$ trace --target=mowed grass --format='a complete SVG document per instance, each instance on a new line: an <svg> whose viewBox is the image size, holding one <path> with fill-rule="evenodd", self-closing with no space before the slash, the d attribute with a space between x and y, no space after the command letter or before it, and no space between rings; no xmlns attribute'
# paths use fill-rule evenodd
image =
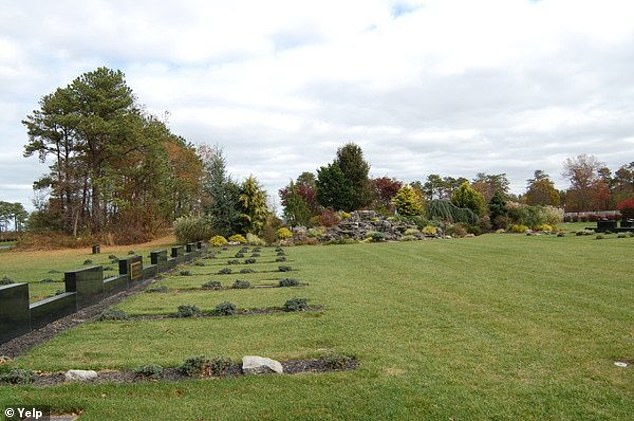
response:
<svg viewBox="0 0 634 421"><path fill-rule="evenodd" d="M117 276L119 271L117 263L112 263L107 256L114 255L120 258L125 258L131 250L144 257L144 263L149 264L149 252L156 250L168 250L177 240L172 236L168 236L152 242L140 245L128 246L101 246L101 254L92 255L90 247L81 249L69 249L45 251L26 251L6 250L0 254L0 277L6 276L18 283L29 283L30 303L35 302L47 297L53 296L57 290L64 290L64 272L88 266L84 264L88 259L92 261L91 265L102 265L104 269L104 277ZM48 278L54 282L40 282Z"/></svg>
<svg viewBox="0 0 634 421"><path fill-rule="evenodd" d="M218 318L88 323L64 333L14 362L16 366L53 371L74 368L130 368L151 362L174 367L190 355L227 356L237 361L244 355L261 355L278 359L311 358L330 350L357 355L362 365L352 372L148 383L129 385L66 385L49 388L1 387L0 401L47 404L61 410L83 409L82 420L145 419L149 413L155 419L377 419L416 419L629 420L634 412L634 368L616 368L614 361L634 361L634 271L631 262L634 239L556 236L487 235L471 239L288 248L287 254L295 271L278 277L292 276L311 285L301 288L169 292L165 294L138 294L117 307L136 314L174 311L178 304L195 304L206 310L227 299L242 307L280 306L287 297L299 296L324 306L323 312ZM180 278L176 275L160 280L173 289L186 278L244 280L268 283L279 275L271 272L218 276L205 274L225 265L212 259L206 267L190 267L201 274Z"/></svg>

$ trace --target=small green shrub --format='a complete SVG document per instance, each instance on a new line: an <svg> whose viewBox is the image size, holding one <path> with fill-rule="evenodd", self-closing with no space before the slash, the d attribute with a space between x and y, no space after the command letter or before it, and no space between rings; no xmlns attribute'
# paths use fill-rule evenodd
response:
<svg viewBox="0 0 634 421"><path fill-rule="evenodd" d="M182 365L177 368L178 371L184 375L191 377L196 376L200 376L204 375L209 363L208 359L203 356L198 356L194 357L190 357L185 360Z"/></svg>
<svg viewBox="0 0 634 421"><path fill-rule="evenodd" d="M240 264L240 261L236 259L231 259L233 260L229 260L228 259L227 264L231 265L235 265Z"/></svg>
<svg viewBox="0 0 634 421"><path fill-rule="evenodd" d="M150 293L166 293L170 290L169 289L167 286L163 285L154 285L156 286L151 286L147 288L146 288L145 292Z"/></svg>
<svg viewBox="0 0 634 421"><path fill-rule="evenodd" d="M247 289L251 288L251 286L250 282L243 280L237 280L232 284L232 288L235 289Z"/></svg>
<svg viewBox="0 0 634 421"><path fill-rule="evenodd" d="M244 268L240 270L241 275L242 274L255 273L255 270L254 270L250 268Z"/></svg>
<svg viewBox="0 0 634 421"><path fill-rule="evenodd" d="M13 368L6 373L0 374L0 383L17 384L30 384L34 382L35 376L33 372L29 369L25 369Z"/></svg>
<svg viewBox="0 0 634 421"><path fill-rule="evenodd" d="M287 260L286 257L282 256L278 256L280 257L276 257L275 262L285 262Z"/></svg>
<svg viewBox="0 0 634 421"><path fill-rule="evenodd" d="M280 227L276 232L277 238L281 240L286 240L290 239L294 236L293 235L292 231L285 227Z"/></svg>
<svg viewBox="0 0 634 421"><path fill-rule="evenodd" d="M209 365L210 371L212 375L221 377L227 374L232 365L232 361L228 358L222 357L217 357L209 360Z"/></svg>
<svg viewBox="0 0 634 421"><path fill-rule="evenodd" d="M254 264L258 261L254 258L247 258L249 259L245 259L244 263L247 264Z"/></svg>
<svg viewBox="0 0 634 421"><path fill-rule="evenodd" d="M218 235L211 237L210 242L211 246L216 247L221 247L225 246L228 242L227 239L222 236ZM223 250L227 250L225 249L223 248Z"/></svg>
<svg viewBox="0 0 634 421"><path fill-rule="evenodd" d="M187 270L181 270L179 273L180 276L192 276L192 275L191 271Z"/></svg>
<svg viewBox="0 0 634 421"><path fill-rule="evenodd" d="M279 267L278 265L278 271L281 272L289 272L293 270L291 266L280 265Z"/></svg>
<svg viewBox="0 0 634 421"><path fill-rule="evenodd" d="M232 303L227 301L221 303L216 306L213 312L213 314L220 316L228 316L233 315L235 314L237 310L236 306Z"/></svg>
<svg viewBox="0 0 634 421"><path fill-rule="evenodd" d="M139 377L143 377L153 379L159 379L163 376L164 369L162 366L155 364L150 364L138 367L134 371L135 375Z"/></svg>
<svg viewBox="0 0 634 421"><path fill-rule="evenodd" d="M305 298L293 298L286 301L283 306L283 310L287 312L292 312L303 311L308 308L308 300Z"/></svg>
<svg viewBox="0 0 634 421"><path fill-rule="evenodd" d="M260 253L256 252L255 252L253 253L252 253L250 257L254 258L261 257Z"/></svg>
<svg viewBox="0 0 634 421"><path fill-rule="evenodd" d="M386 240L386 237L384 233L375 231L368 234L368 238L373 242L382 242Z"/></svg>
<svg viewBox="0 0 634 421"><path fill-rule="evenodd" d="M108 256L108 259L113 260L114 260L118 261L118 257L116 255L112 255L112 254Z"/></svg>
<svg viewBox="0 0 634 421"><path fill-rule="evenodd" d="M261 251L261 247L256 247L254 248L253 248L252 252L255 253L260 253Z"/></svg>
<svg viewBox="0 0 634 421"><path fill-rule="evenodd" d="M330 351L321 357L320 359L326 366L328 368L332 370L338 370L345 369L355 364L357 359L353 356L349 356L332 351Z"/></svg>
<svg viewBox="0 0 634 421"><path fill-rule="evenodd" d="M129 250L128 253L128 255L135 255L135 251L133 250Z"/></svg>
<svg viewBox="0 0 634 421"><path fill-rule="evenodd" d="M557 237L565 237L565 233L562 231L563 232L559 232L557 235Z"/></svg>
<svg viewBox="0 0 634 421"><path fill-rule="evenodd" d="M280 280L278 286L281 287L291 287L298 286L301 284L300 283L297 279L291 278L284 278Z"/></svg>
<svg viewBox="0 0 634 421"><path fill-rule="evenodd" d="M228 238L229 242L239 243L242 244L246 244L247 242L246 238L240 234L234 234Z"/></svg>
<svg viewBox="0 0 634 421"><path fill-rule="evenodd" d="M181 305L179 306L178 307L177 312L175 316L181 318L186 318L199 316L201 313L200 309L197 306L193 305Z"/></svg>
<svg viewBox="0 0 634 421"><path fill-rule="evenodd" d="M230 268L223 268L219 270L218 273L219 274L223 275L224 274L230 274L232 273L232 269Z"/></svg>
<svg viewBox="0 0 634 421"><path fill-rule="evenodd" d="M625 238L628 236L624 233L619 233L617 236L617 238Z"/></svg>
<svg viewBox="0 0 634 421"><path fill-rule="evenodd" d="M285 252L283 250L281 251L276 252L276 256L285 256Z"/></svg>
<svg viewBox="0 0 634 421"><path fill-rule="evenodd" d="M124 320L128 319L129 316L124 311L119 309L110 308L101 313L98 319L101 321L116 320Z"/></svg>
<svg viewBox="0 0 634 421"><path fill-rule="evenodd" d="M242 258L244 257L244 253L243 252L240 252L236 253L235 257L238 258Z"/></svg>
<svg viewBox="0 0 634 421"><path fill-rule="evenodd" d="M202 286L203 289L215 290L219 290L222 289L222 285L220 281L214 280L204 283Z"/></svg>
<svg viewBox="0 0 634 421"><path fill-rule="evenodd" d="M84 259L83 265L92 265L93 263L94 262L90 259L86 259L85 261Z"/></svg>
<svg viewBox="0 0 634 421"><path fill-rule="evenodd" d="M202 261L198 260L193 263L194 266L202 267L207 265Z"/></svg>

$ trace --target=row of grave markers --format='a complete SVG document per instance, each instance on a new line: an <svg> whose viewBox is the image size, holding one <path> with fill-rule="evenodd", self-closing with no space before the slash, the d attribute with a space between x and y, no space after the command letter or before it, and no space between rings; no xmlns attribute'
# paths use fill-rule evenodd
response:
<svg viewBox="0 0 634 421"><path fill-rule="evenodd" d="M46 325L58 319L74 313L83 308L97 303L107 297L130 288L143 280L153 278L159 273L172 269L177 265L201 256L206 252L206 246L199 242L171 248L169 257L166 250L154 251L150 252L150 265L144 267L142 257L137 255L119 259L119 275L103 279L103 266L92 266L64 272L65 292L30 304L28 283L17 283L0 287L0 344Z"/></svg>

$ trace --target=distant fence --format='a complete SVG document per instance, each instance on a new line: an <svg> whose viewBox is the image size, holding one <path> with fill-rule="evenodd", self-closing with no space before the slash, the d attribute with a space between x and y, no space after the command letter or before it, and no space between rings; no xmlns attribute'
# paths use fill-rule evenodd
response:
<svg viewBox="0 0 634 421"><path fill-rule="evenodd" d="M564 222L593 222L601 219L616 220L620 219L622 214L617 210L608 210L604 211L595 211L573 212L564 212Z"/></svg>
<svg viewBox="0 0 634 421"><path fill-rule="evenodd" d="M199 242L172 248L169 258L166 250L154 251L150 253L150 265L143 267L143 257L136 255L119 260L119 275L103 279L103 266L93 266L65 272L64 278L65 292L31 304L29 302L29 286L26 282L0 286L0 344L46 325L60 318L74 313L83 308L97 303L103 299L114 294L128 289L146 279L154 278L158 273L174 268L178 264L191 260L202 255L206 248Z"/></svg>

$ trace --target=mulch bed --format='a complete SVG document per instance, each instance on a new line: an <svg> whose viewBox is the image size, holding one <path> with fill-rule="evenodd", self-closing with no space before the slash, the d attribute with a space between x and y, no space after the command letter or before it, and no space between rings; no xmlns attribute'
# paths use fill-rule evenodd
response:
<svg viewBox="0 0 634 421"><path fill-rule="evenodd" d="M115 383L134 383L152 381L170 381L175 382L196 379L215 378L213 377L190 377L183 374L175 368L165 368L161 379L153 379L135 374L133 371L125 371L109 370L99 371L97 379L84 382L83 383L88 385L92 384ZM334 368L327 362L321 359L308 359L306 360L293 360L281 362L285 374L316 373L338 371L346 371L356 369L359 362L355 359L351 359L342 367ZM43 373L37 374L32 385L38 387L42 387L53 386L66 383L63 371L54 373ZM243 376L241 364L232 364L232 366L226 370L224 377L234 377Z"/></svg>
<svg viewBox="0 0 634 421"><path fill-rule="evenodd" d="M121 321L132 320L151 320L168 319L203 318L216 317L220 318L225 317L257 315L280 313L292 313L315 312L319 312L323 310L323 306L319 305L320 306L308 306L305 310L292 312L285 311L280 307L257 308L251 309L240 309L236 310L236 313L230 316L224 315L218 315L211 312L202 312L194 316L188 317L179 317L175 314L155 314L135 315L131 315L126 319Z"/></svg>

